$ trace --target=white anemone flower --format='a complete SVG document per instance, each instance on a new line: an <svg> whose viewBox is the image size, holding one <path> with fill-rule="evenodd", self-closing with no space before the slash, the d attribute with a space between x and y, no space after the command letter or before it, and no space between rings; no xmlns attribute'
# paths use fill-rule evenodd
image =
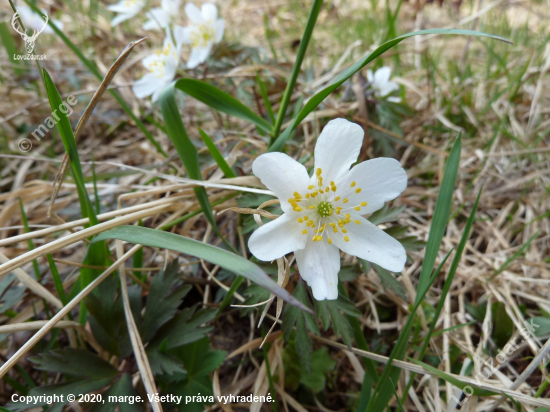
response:
<svg viewBox="0 0 550 412"><path fill-rule="evenodd" d="M174 80L179 61L180 49L180 45L175 46L171 38L170 34L167 29L166 37L162 48L157 50L154 54L148 56L142 60L143 65L150 71L135 82L132 88L136 97L141 98L152 95L152 101L155 102L164 88L170 84Z"/></svg>
<svg viewBox="0 0 550 412"><path fill-rule="evenodd" d="M107 7L108 10L118 13L111 21L111 26L116 26L122 22L132 18L136 16L141 10L145 5L146 0L123 0L118 3Z"/></svg>
<svg viewBox="0 0 550 412"><path fill-rule="evenodd" d="M249 249L256 258L263 261L272 261L294 251L301 277L311 286L315 300L337 299L338 273L340 269L340 250L346 253L374 263L390 271L399 272L403 270L406 260L406 252L401 243L361 216L379 210L386 202L396 198L407 187L407 174L396 159L388 158L377 158L360 163L350 169L360 153L364 134L362 127L344 119L334 119L326 125L319 137L315 149L315 159L314 172L310 178L304 166L283 153L269 153L259 156L252 165L252 171L279 199L283 213L280 217L262 226L253 233L248 242Z"/></svg>
<svg viewBox="0 0 550 412"><path fill-rule="evenodd" d="M399 97L389 96L392 92L399 90L399 85L391 81L390 82L391 72L391 67L385 66L373 72L370 68L367 72L367 78L370 83L376 97L381 99L385 99L391 102L399 103L402 100Z"/></svg>
<svg viewBox="0 0 550 412"><path fill-rule="evenodd" d="M43 33L54 33L53 29L48 25L44 28L44 18L39 14L35 12L28 6L23 5L16 8L27 30L36 30L38 31L44 29ZM63 30L63 23L58 20L52 20L55 25L61 30ZM40 9L44 15L48 15L44 9Z"/></svg>
<svg viewBox="0 0 550 412"><path fill-rule="evenodd" d="M223 37L225 25L224 19L218 19L218 11L215 5L211 3L204 3L200 9L192 3L187 3L185 7L185 11L192 24L186 27L182 27L178 26L174 29L176 37L182 39L182 43L191 44L192 50L187 65L188 68L192 69L205 62L215 44L219 43Z"/></svg>
<svg viewBox="0 0 550 412"><path fill-rule="evenodd" d="M165 29L170 23L173 17L177 15L181 4L181 0L162 0L161 7L157 7L153 8L145 14L150 18L144 23L142 27L145 30Z"/></svg>

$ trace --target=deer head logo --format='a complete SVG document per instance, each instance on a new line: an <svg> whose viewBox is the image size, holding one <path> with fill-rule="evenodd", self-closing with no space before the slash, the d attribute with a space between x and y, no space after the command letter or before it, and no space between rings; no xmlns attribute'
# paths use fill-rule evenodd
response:
<svg viewBox="0 0 550 412"><path fill-rule="evenodd" d="M33 34L29 36L26 32L22 27L19 21L19 13L17 12L12 19L12 26L16 32L20 34L25 43L25 47L28 54L32 53L35 45L36 40L39 35L46 27L49 19L47 15L43 15L44 21L45 19L43 27L39 30L33 30Z"/></svg>

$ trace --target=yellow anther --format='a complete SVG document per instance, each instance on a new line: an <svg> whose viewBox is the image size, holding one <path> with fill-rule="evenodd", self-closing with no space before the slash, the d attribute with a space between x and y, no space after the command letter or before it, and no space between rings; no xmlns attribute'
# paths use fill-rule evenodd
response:
<svg viewBox="0 0 550 412"><path fill-rule="evenodd" d="M332 244L332 241L330 237L327 237L327 241L329 245Z"/></svg>
<svg viewBox="0 0 550 412"><path fill-rule="evenodd" d="M309 206L310 209L314 210L316 207L313 205Z"/></svg>
<svg viewBox="0 0 550 412"><path fill-rule="evenodd" d="M308 188L308 190L312 190L314 187L314 185L309 185Z"/></svg>
<svg viewBox="0 0 550 412"><path fill-rule="evenodd" d="M361 188L357 188L355 191L355 193L360 193L361 192Z"/></svg>
<svg viewBox="0 0 550 412"><path fill-rule="evenodd" d="M350 200L346 198L345 199L344 198L342 202L345 204Z"/></svg>
<svg viewBox="0 0 550 412"><path fill-rule="evenodd" d="M344 240L347 242L349 242L349 237L348 236L344 236Z"/></svg>
<svg viewBox="0 0 550 412"><path fill-rule="evenodd" d="M299 212L303 211L304 210L300 207L294 207L293 210Z"/></svg>
<svg viewBox="0 0 550 412"><path fill-rule="evenodd" d="M307 221L309 219L308 216L304 216L303 219L305 221Z"/></svg>
<svg viewBox="0 0 550 412"><path fill-rule="evenodd" d="M296 199L301 199L302 197L296 190L293 194Z"/></svg>
<svg viewBox="0 0 550 412"><path fill-rule="evenodd" d="M335 185L334 181L331 181L330 184L331 186L335 186Z"/></svg>
<svg viewBox="0 0 550 412"><path fill-rule="evenodd" d="M323 184L323 178L322 177L318 177L319 185L322 186Z"/></svg>
<svg viewBox="0 0 550 412"><path fill-rule="evenodd" d="M305 221L301 218L297 218L297 220L299 223L303 223Z"/></svg>
<svg viewBox="0 0 550 412"><path fill-rule="evenodd" d="M313 231L317 234L318 234L318 230L316 229Z"/></svg>
<svg viewBox="0 0 550 412"><path fill-rule="evenodd" d="M361 202L361 206L363 207L367 206L367 202Z"/></svg>
<svg viewBox="0 0 550 412"><path fill-rule="evenodd" d="M340 200L340 196L338 196L333 200L337 201Z"/></svg>
<svg viewBox="0 0 550 412"><path fill-rule="evenodd" d="M350 187L354 187L356 184L356 182L355 181L351 182L351 183Z"/></svg>
<svg viewBox="0 0 550 412"><path fill-rule="evenodd" d="M330 187L328 185L325 189L325 192L329 192L330 191Z"/></svg>
<svg viewBox="0 0 550 412"><path fill-rule="evenodd" d="M357 211L360 211L360 206L357 206L353 208Z"/></svg>
<svg viewBox="0 0 550 412"><path fill-rule="evenodd" d="M319 189L319 192L323 194L324 194L324 193L323 189Z"/></svg>
<svg viewBox="0 0 550 412"><path fill-rule="evenodd" d="M350 216L350 213L346 213L345 216L347 218L351 217Z"/></svg>
<svg viewBox="0 0 550 412"><path fill-rule="evenodd" d="M322 170L321 168L317 168L316 173L317 176L320 176L322 174Z"/></svg>
<svg viewBox="0 0 550 412"><path fill-rule="evenodd" d="M310 194L308 193L306 193L305 198L308 199L310 198Z"/></svg>
<svg viewBox="0 0 550 412"><path fill-rule="evenodd" d="M331 189L333 192L336 192L337 189L336 186L332 186Z"/></svg>
<svg viewBox="0 0 550 412"><path fill-rule="evenodd" d="M312 193L312 195L314 198L317 194L318 196L318 192L316 191Z"/></svg>
<svg viewBox="0 0 550 412"><path fill-rule="evenodd" d="M342 227L342 232L345 233L347 233L347 229L343 228Z"/></svg>
<svg viewBox="0 0 550 412"><path fill-rule="evenodd" d="M354 224L355 223L359 225L361 222L358 220L354 220Z"/></svg>
<svg viewBox="0 0 550 412"><path fill-rule="evenodd" d="M338 229L335 227L333 227L333 232L336 233L338 232Z"/></svg>
<svg viewBox="0 0 550 412"><path fill-rule="evenodd" d="M292 204L293 203L295 203L295 199L294 198L290 198L289 197L288 202Z"/></svg>
<svg viewBox="0 0 550 412"><path fill-rule="evenodd" d="M335 227L336 225L336 224L332 222L328 224L332 227Z"/></svg>
<svg viewBox="0 0 550 412"><path fill-rule="evenodd" d="M305 229L302 231L302 234L306 235L308 231L309 230Z"/></svg>

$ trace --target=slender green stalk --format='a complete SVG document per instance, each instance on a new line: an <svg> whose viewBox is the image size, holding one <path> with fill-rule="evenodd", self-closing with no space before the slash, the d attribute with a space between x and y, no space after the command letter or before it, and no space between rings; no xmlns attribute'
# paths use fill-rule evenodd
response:
<svg viewBox="0 0 550 412"><path fill-rule="evenodd" d="M284 119L291 97L295 85L312 35L319 13L323 3L323 0L315 0L311 8L310 12L304 33L301 39L300 45L294 66L291 73L290 78L284 93L274 127L273 128L271 145L275 140L275 138L279 135Z"/></svg>

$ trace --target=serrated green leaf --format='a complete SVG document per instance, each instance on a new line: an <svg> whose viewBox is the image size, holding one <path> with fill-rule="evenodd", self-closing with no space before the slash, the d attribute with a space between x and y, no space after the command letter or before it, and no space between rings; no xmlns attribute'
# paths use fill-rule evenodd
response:
<svg viewBox="0 0 550 412"><path fill-rule="evenodd" d="M139 403L131 403L128 397L135 399L136 394L133 388L131 377L127 374L123 374L120 379L111 385L111 386L102 396L105 401L104 403L95 403L89 412L114 412L114 411L118 405L119 412L139 412L141 409ZM109 401L111 396L115 396L117 400L116 402Z"/></svg>
<svg viewBox="0 0 550 412"><path fill-rule="evenodd" d="M217 247L201 242L171 233L161 231L137 226L121 226L101 233L95 238L94 242L109 239L118 239L148 246L162 248L176 251L203 259L215 264L234 273L245 277L301 309L308 312L313 312L293 297L276 283L261 269L258 266L242 257Z"/></svg>
<svg viewBox="0 0 550 412"><path fill-rule="evenodd" d="M67 347L65 348L43 353L28 359L35 365L35 369L51 372L67 374L69 375L94 379L109 378L115 376L118 372L116 368L108 362L96 355L85 349Z"/></svg>
<svg viewBox="0 0 550 412"><path fill-rule="evenodd" d="M311 354L311 373L305 373L306 371L302 370L300 379L300 383L310 388L316 393L325 389L326 383L326 374L334 369L336 362L330 355L326 347L322 347Z"/></svg>
<svg viewBox="0 0 550 412"><path fill-rule="evenodd" d="M340 311L336 302L334 301L327 301L327 307L331 317L333 329L336 336L340 336L346 345L351 348L352 344L353 332L352 328L348 320Z"/></svg>
<svg viewBox="0 0 550 412"><path fill-rule="evenodd" d="M386 203L382 208L372 214L368 219L372 224L378 225L384 223L395 221L399 216L402 212L406 206L395 207L391 207Z"/></svg>
<svg viewBox="0 0 550 412"><path fill-rule="evenodd" d="M295 342L296 351L298 355L299 361L302 369L307 371L307 373L311 373L311 362L312 344L308 332L305 321L303 316L298 316L296 323Z"/></svg>
<svg viewBox="0 0 550 412"><path fill-rule="evenodd" d="M406 302L408 300L403 286L393 276L393 274L387 271L381 267L371 262L372 267L379 276L382 282L384 289L390 289L396 293L399 296Z"/></svg>
<svg viewBox="0 0 550 412"><path fill-rule="evenodd" d="M192 288L189 284L179 288L172 293L171 292L175 284L179 282L180 278L178 271L179 266L177 260L174 260L166 269L154 276L150 284L148 297L142 324L140 329L143 341L148 342L162 325L174 317L182 300Z"/></svg>

